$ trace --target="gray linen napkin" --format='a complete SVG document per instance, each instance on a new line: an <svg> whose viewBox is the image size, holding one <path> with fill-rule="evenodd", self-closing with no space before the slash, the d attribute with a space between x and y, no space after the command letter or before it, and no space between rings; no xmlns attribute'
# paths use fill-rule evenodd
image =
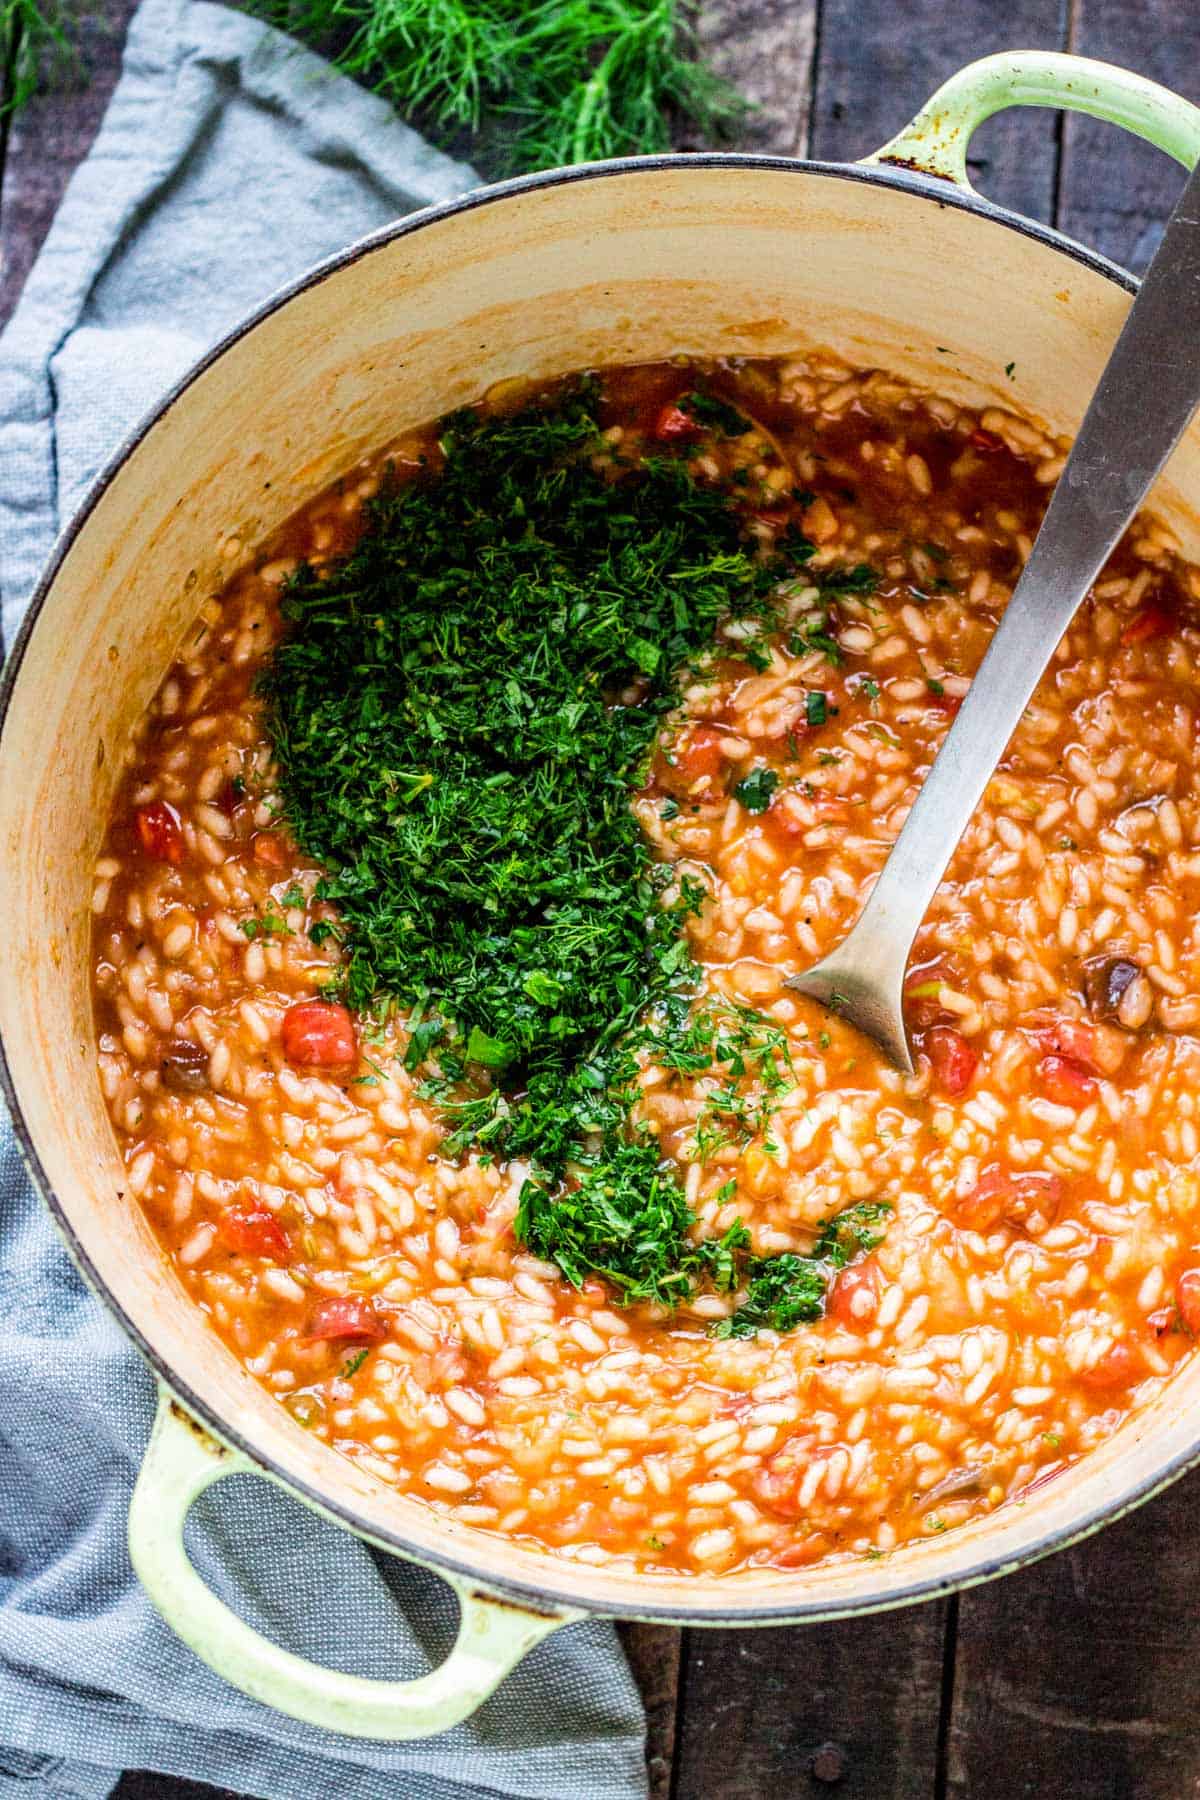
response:
<svg viewBox="0 0 1200 1800"><path fill-rule="evenodd" d="M494 1795L625 1800L645 1794L642 1707L610 1626L571 1626L534 1652L472 1721L434 1740L403 1746L367 1744L303 1727L241 1696L208 1672L153 1613L131 1573L123 1534L130 1487L148 1435L154 1398L148 1371L74 1271L20 1165L7 1119L0 1112L0 1800L42 1794L86 1800L109 1793L123 1767L151 1767L278 1800L457 1800ZM473 172L435 153L382 105L277 32L203 0L146 0L132 25L121 80L92 153L76 174L0 349L0 595L8 644L53 541L106 457L143 412L213 340L251 306L315 260L401 213L472 186ZM444 1653L453 1631L454 1602L437 1578L370 1551L256 1481L235 1481L195 1508L189 1546L213 1584L250 1620L297 1652L375 1677L419 1674Z"/></svg>

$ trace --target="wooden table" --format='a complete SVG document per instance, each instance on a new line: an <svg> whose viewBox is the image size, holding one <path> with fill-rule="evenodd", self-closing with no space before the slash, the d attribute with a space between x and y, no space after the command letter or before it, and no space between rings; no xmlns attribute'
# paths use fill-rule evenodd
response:
<svg viewBox="0 0 1200 1800"><path fill-rule="evenodd" d="M1179 1800L1200 1795L1200 1472L1093 1540L1020 1574L938 1604L828 1626L746 1632L628 1628L623 1634L649 1708L649 1773L656 1800L779 1800L831 1791L848 1800ZM1057 47L1131 66L1200 102L1200 9L1190 0L803 0L705 0L700 25L712 56L762 105L744 146L849 160L883 143L949 73L973 57L1007 47ZM1109 127L1049 114L1008 114L985 125L973 145L972 177L991 196L1059 227L1133 269L1145 267L1180 180L1165 158ZM73 167L87 150L115 78L130 0L90 0L82 33L90 79L34 103L0 142L0 321L7 317ZM198 1800L212 1790L154 1775L129 1774L117 1790L124 1800Z"/></svg>

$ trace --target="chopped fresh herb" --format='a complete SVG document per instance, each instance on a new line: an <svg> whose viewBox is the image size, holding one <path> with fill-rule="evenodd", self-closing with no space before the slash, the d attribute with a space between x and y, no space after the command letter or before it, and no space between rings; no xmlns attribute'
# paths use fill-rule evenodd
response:
<svg viewBox="0 0 1200 1800"><path fill-rule="evenodd" d="M663 1551L666 1547L664 1542L656 1533L649 1533L645 1540L646 1547L655 1551Z"/></svg>
<svg viewBox="0 0 1200 1800"><path fill-rule="evenodd" d="M861 1202L824 1223L809 1254L784 1253L773 1257L750 1259L745 1272L746 1297L736 1311L713 1327L712 1335L722 1338L748 1336L764 1327L782 1332L823 1315L828 1280L858 1256L868 1254L882 1241L884 1222L891 1209L886 1203Z"/></svg>
<svg viewBox="0 0 1200 1800"><path fill-rule="evenodd" d="M826 1030L822 1030L818 1036L818 1044L821 1050L827 1050L831 1047L832 1041L831 1034Z"/></svg>
<svg viewBox="0 0 1200 1800"><path fill-rule="evenodd" d="M720 1238L693 1242L687 1237L694 1220L680 1183L664 1170L658 1145L644 1140L619 1144L603 1162L583 1168L576 1183L554 1190L533 1175L522 1186L515 1223L516 1235L538 1255L552 1259L570 1282L578 1288L591 1273L603 1276L625 1300L648 1300L673 1306L714 1270L727 1269L727 1287L732 1278L734 1252L749 1243L747 1230L738 1221Z"/></svg>
<svg viewBox="0 0 1200 1800"><path fill-rule="evenodd" d="M792 1253L784 1253L774 1257L752 1259L747 1268L748 1288L746 1299L731 1316L722 1320L713 1328L712 1335L721 1338L749 1337L764 1327L784 1333L802 1322L812 1321L823 1315L827 1278L815 1260Z"/></svg>
<svg viewBox="0 0 1200 1800"><path fill-rule="evenodd" d="M245 781L241 774L236 774L230 782L230 790L235 801L239 802L245 798L247 790Z"/></svg>
<svg viewBox="0 0 1200 1800"><path fill-rule="evenodd" d="M735 786L733 793L738 802L751 813L760 814L768 809L779 781L776 771L763 767L755 769Z"/></svg>
<svg viewBox="0 0 1200 1800"><path fill-rule="evenodd" d="M860 564L848 569L827 571L820 579L823 592L834 594L869 594L875 591L879 579L876 571L869 564Z"/></svg>
<svg viewBox="0 0 1200 1800"><path fill-rule="evenodd" d="M789 654L799 657L813 653L819 653L832 665L836 667L843 661L843 654L837 642L825 629L823 620L820 624L801 624L791 634L788 641Z"/></svg>
<svg viewBox="0 0 1200 1800"><path fill-rule="evenodd" d="M364 1347L349 1359L342 1369L341 1374L344 1379L349 1379L361 1368L370 1353L369 1347Z"/></svg>
<svg viewBox="0 0 1200 1800"><path fill-rule="evenodd" d="M249 941L270 937L284 937L293 935L283 915L273 909L272 905L269 901L267 908L261 915L243 920L240 924L240 930Z"/></svg>
<svg viewBox="0 0 1200 1800"><path fill-rule="evenodd" d="M306 903L306 897L303 890L298 885L294 885L280 898L279 905L282 909L287 910L303 907Z"/></svg>
<svg viewBox="0 0 1200 1800"><path fill-rule="evenodd" d="M935 696L940 697L945 694L945 689L944 685L941 681L931 678L926 678L926 684L927 690Z"/></svg>
<svg viewBox="0 0 1200 1800"><path fill-rule="evenodd" d="M1010 361L1005 365L1004 374L1011 380L1014 376L1015 366L1015 361Z"/></svg>
<svg viewBox="0 0 1200 1800"><path fill-rule="evenodd" d="M805 708L806 724L812 729L820 728L826 724L829 711L827 695L823 690L811 690L806 693Z"/></svg>
<svg viewBox="0 0 1200 1800"><path fill-rule="evenodd" d="M815 1259L829 1262L836 1269L844 1268L858 1254L869 1254L883 1239L886 1221L892 1210L888 1203L864 1201L857 1203L824 1223L811 1253Z"/></svg>
<svg viewBox="0 0 1200 1800"><path fill-rule="evenodd" d="M945 563L949 558L949 553L945 548L930 540L921 543L921 549L936 563Z"/></svg>
<svg viewBox="0 0 1200 1800"><path fill-rule="evenodd" d="M652 861L629 801L646 779L664 716L678 703L679 677L709 656L719 625L740 618L765 638L778 627L775 594L813 547L790 533L770 558L742 540L739 516L719 492L692 480L686 454L665 454L613 475L593 468L589 453L599 440L594 388L584 383L556 405L497 419L461 413L442 425L440 476L386 489L368 508L363 534L350 554L319 572L301 566L282 596L287 631L262 678L286 813L300 846L326 869L315 896L338 905L345 953L331 988L360 1011L390 1007L409 1017L405 1062L447 1127L443 1153L519 1157L531 1165L517 1204L516 1236L575 1283L600 1274L624 1300L675 1304L703 1283L732 1292L753 1264L744 1226L701 1240L677 1172L631 1117L642 1059L717 1075L696 1134L742 1142L761 1131L788 1079L777 1030L755 1016L690 1004L696 974L680 927L706 897L698 883ZM763 768L738 785L744 805L764 810L779 778ZM613 697L637 685L639 705L613 705Z"/></svg>
<svg viewBox="0 0 1200 1800"><path fill-rule="evenodd" d="M752 429L750 420L734 406L714 395L693 391L684 396L680 403L681 408L701 423L727 436L742 436Z"/></svg>
<svg viewBox="0 0 1200 1800"><path fill-rule="evenodd" d="M831 751L822 751L818 753L817 761L820 766L829 766L837 764L840 759L840 753Z"/></svg>

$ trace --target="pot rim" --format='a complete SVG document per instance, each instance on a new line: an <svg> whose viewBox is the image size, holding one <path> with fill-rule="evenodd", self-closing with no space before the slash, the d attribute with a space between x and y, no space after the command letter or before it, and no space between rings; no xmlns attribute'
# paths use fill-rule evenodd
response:
<svg viewBox="0 0 1200 1800"><path fill-rule="evenodd" d="M412 1545L399 1534L365 1525L351 1504L286 1473L181 1379L145 1338L115 1293L97 1273L48 1177L21 1108L5 1044L0 1036L0 1093L6 1101L23 1161L75 1264L161 1382L219 1439L239 1451L273 1480L342 1528L402 1558L479 1582L486 1588L534 1606L681 1626L746 1626L809 1622L871 1613L947 1596L1015 1570L1084 1539L1159 1492L1200 1461L1200 1434L1188 1449L1065 1528L1054 1529L1015 1554L981 1553L959 1574L922 1576L914 1556L914 1577L899 1588L830 1603L815 1599L766 1603L731 1612L713 1598L718 1584L697 1578L697 1605L654 1603L651 1583L635 1609L609 1599L564 1591L554 1580L556 1561L547 1553L545 1583L480 1573L469 1559ZM652 177L667 171L756 170L862 183L898 190L941 207L953 207L1040 242L1132 295L1139 282L1118 264L1050 227L1000 206L973 190L907 165L851 164L746 153L707 152L622 158L554 169L476 188L383 226L323 260L275 292L218 340L132 429L102 466L80 506L60 535L23 617L0 677L0 735L2 739L27 648L62 565L101 499L145 437L214 363L275 312L344 268L416 231L463 213L561 185L634 175Z"/></svg>

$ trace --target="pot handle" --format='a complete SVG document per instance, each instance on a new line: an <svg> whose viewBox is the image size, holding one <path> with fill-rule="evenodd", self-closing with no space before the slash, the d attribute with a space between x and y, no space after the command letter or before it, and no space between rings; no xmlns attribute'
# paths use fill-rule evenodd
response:
<svg viewBox="0 0 1200 1800"><path fill-rule="evenodd" d="M1190 169L1200 157L1200 110L1184 98L1134 72L1099 61L1056 52L1029 50L994 54L967 65L940 87L907 127L863 162L908 167L952 182L958 187L972 193L966 167L967 148L974 131L991 115L1013 105L1049 107L1081 112L1117 124L1151 142Z"/></svg>
<svg viewBox="0 0 1200 1800"><path fill-rule="evenodd" d="M406 1682L367 1679L317 1665L285 1650L248 1625L207 1587L187 1556L182 1536L191 1504L210 1484L235 1473L265 1474L251 1459L217 1442L188 1415L165 1388L160 1388L160 1404L152 1436L131 1500L128 1521L131 1562L149 1598L172 1629L213 1670L247 1695L306 1723L356 1737L400 1741L443 1732L472 1714L527 1652L550 1633L584 1615L573 1611L542 1612L483 1594L470 1579L446 1574L460 1604L460 1631L447 1659L429 1674Z"/></svg>

